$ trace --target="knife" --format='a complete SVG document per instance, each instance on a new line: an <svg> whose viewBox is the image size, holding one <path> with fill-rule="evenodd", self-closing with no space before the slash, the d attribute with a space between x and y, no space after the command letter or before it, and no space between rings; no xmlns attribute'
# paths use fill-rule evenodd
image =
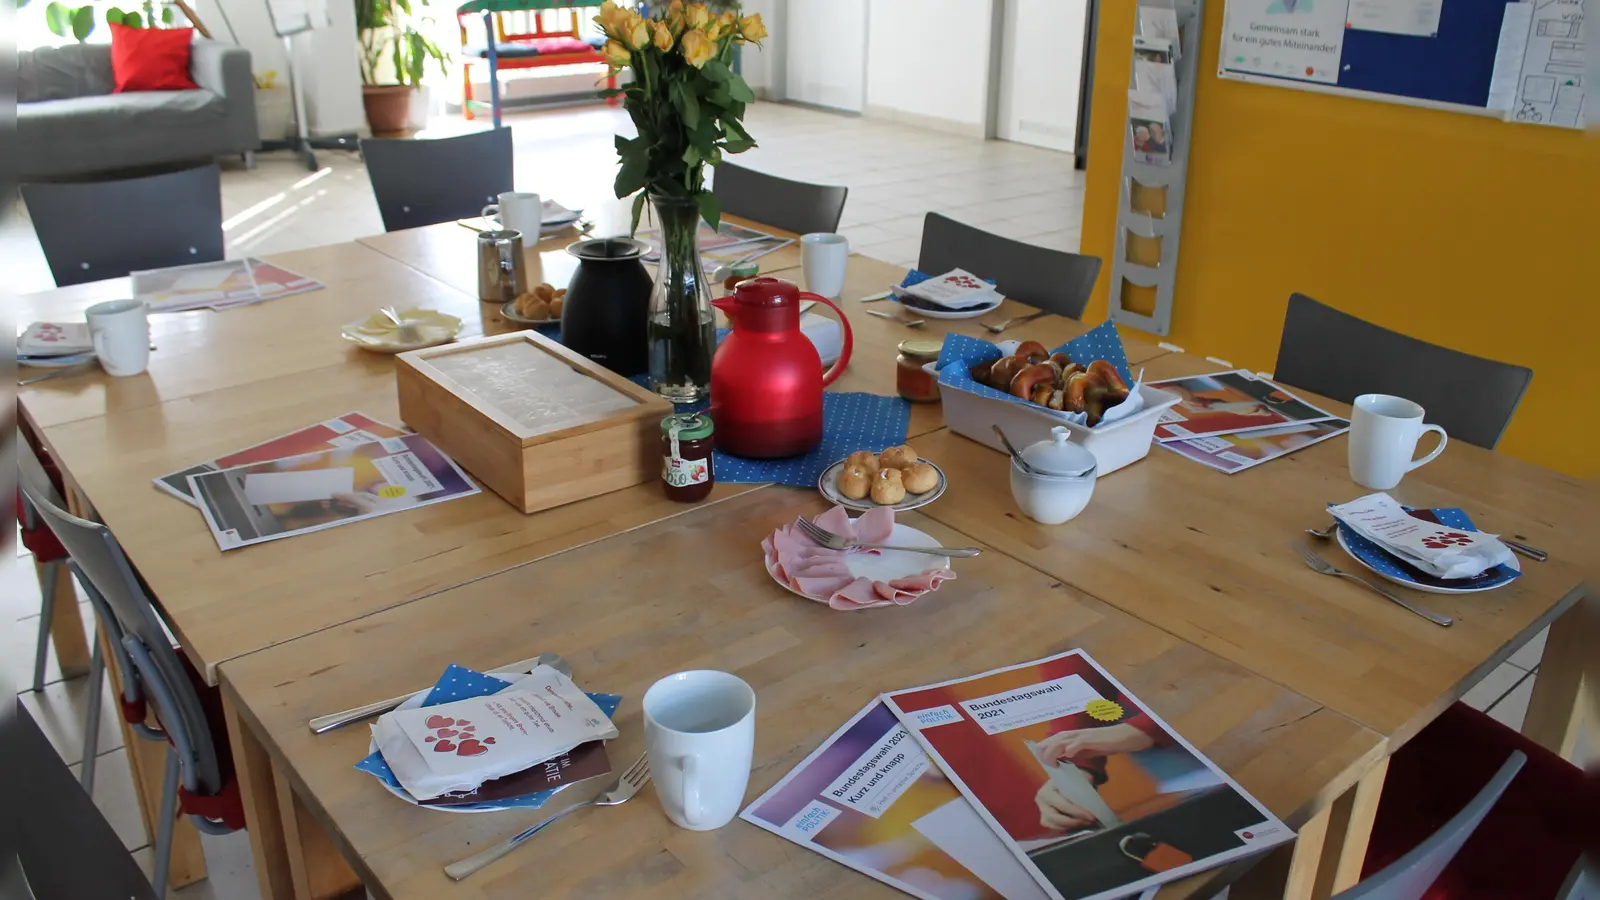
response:
<svg viewBox="0 0 1600 900"><path fill-rule="evenodd" d="M413 691L395 697L331 714L310 719L307 724L313 733L321 734L354 722L392 710L419 692ZM572 666L557 653L542 653L538 657L527 659L484 672L489 675L520 673L525 673L540 665L548 665L570 678L572 673Z"/></svg>

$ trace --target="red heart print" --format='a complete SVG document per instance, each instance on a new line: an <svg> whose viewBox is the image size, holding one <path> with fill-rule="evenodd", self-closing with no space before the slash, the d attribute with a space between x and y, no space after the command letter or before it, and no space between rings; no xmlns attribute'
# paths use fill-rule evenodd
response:
<svg viewBox="0 0 1600 900"><path fill-rule="evenodd" d="M487 737L483 742L491 745L495 743L496 739L493 737Z"/></svg>
<svg viewBox="0 0 1600 900"><path fill-rule="evenodd" d="M436 733L439 738L446 738L453 737L461 733L457 729L451 728L439 728Z"/></svg>
<svg viewBox="0 0 1600 900"><path fill-rule="evenodd" d="M426 721L426 727L430 729L438 729L456 724L456 721L452 718L435 715L430 715Z"/></svg>
<svg viewBox="0 0 1600 900"><path fill-rule="evenodd" d="M449 752L457 749L457 745L453 742L449 740L441 740L434 744L433 750L436 752Z"/></svg>
<svg viewBox="0 0 1600 900"><path fill-rule="evenodd" d="M471 725L470 721L462 719L464 720L457 720L456 724L462 726L467 726Z"/></svg>
<svg viewBox="0 0 1600 900"><path fill-rule="evenodd" d="M463 732L470 735L471 733L475 731L475 726L470 726L470 725L462 729Z"/></svg>
<svg viewBox="0 0 1600 900"><path fill-rule="evenodd" d="M457 756L474 756L481 755L487 752L488 748L484 743L476 739L469 738L463 741L456 750Z"/></svg>
<svg viewBox="0 0 1600 900"><path fill-rule="evenodd" d="M425 736L425 742L433 742L437 739L433 736Z"/></svg>

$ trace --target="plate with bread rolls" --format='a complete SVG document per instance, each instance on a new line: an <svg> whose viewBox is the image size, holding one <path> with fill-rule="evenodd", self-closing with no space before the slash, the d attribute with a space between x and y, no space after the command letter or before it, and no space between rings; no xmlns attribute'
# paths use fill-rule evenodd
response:
<svg viewBox="0 0 1600 900"><path fill-rule="evenodd" d="M501 306L501 312L507 319L518 324L537 325L558 325L561 321L566 289L555 289L551 284L542 283Z"/></svg>
<svg viewBox="0 0 1600 900"><path fill-rule="evenodd" d="M897 510L911 510L931 503L943 494L946 488L946 479L941 469L930 461L919 457L910 445L898 445L877 453L867 450L857 451L828 467L818 479L818 490L830 502L858 511L886 508Z"/></svg>

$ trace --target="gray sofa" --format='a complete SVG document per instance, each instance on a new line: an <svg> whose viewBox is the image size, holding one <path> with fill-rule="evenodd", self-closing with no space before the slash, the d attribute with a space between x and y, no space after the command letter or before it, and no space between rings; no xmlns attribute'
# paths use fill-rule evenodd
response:
<svg viewBox="0 0 1600 900"><path fill-rule="evenodd" d="M192 44L190 75L201 90L115 93L109 45L83 44L23 51L18 54L17 111L17 176L22 180L100 172L255 151L260 145L249 51L234 45L203 39Z"/></svg>

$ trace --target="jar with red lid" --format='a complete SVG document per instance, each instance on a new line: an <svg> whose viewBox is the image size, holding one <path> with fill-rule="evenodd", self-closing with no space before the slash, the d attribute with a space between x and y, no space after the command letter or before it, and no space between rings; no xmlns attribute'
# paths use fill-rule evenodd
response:
<svg viewBox="0 0 1600 900"><path fill-rule="evenodd" d="M664 492L668 499L680 502L698 502L706 498L714 485L714 477L712 453L714 424L710 417L701 413L670 415L661 421L661 449L663 461L662 478Z"/></svg>
<svg viewBox="0 0 1600 900"><path fill-rule="evenodd" d="M910 402L939 402L940 394L936 376L924 368L929 363L937 361L942 349L942 340L912 339L901 342L898 347L896 382L899 395Z"/></svg>

